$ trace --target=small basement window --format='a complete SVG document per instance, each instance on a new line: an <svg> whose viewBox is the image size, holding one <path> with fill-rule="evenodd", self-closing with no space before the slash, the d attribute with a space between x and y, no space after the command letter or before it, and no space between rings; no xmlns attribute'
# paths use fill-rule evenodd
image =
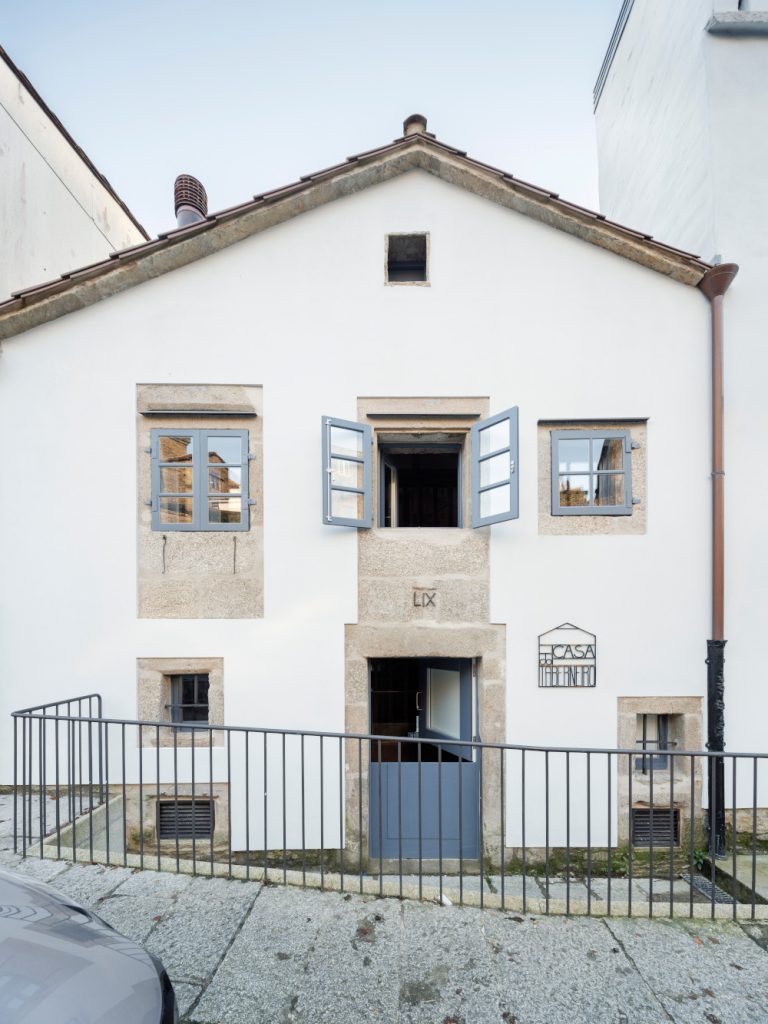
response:
<svg viewBox="0 0 768 1024"><path fill-rule="evenodd" d="M635 770L647 774L651 769L658 770L667 770L669 766L668 750L676 744L670 740L670 716L666 714L639 714L637 718L637 727L636 744L642 752L635 760Z"/></svg>
<svg viewBox="0 0 768 1024"><path fill-rule="evenodd" d="M458 445L384 445L380 446L381 462L380 485L380 527L458 527L460 523L459 509L460 499L460 450Z"/></svg>
<svg viewBox="0 0 768 1024"><path fill-rule="evenodd" d="M427 282L427 234L392 234L387 237L387 283Z"/></svg>
<svg viewBox="0 0 768 1024"><path fill-rule="evenodd" d="M194 800L173 800L159 801L157 805L157 832L159 840L192 839L210 839L214 830L214 805L211 799Z"/></svg>
<svg viewBox="0 0 768 1024"><path fill-rule="evenodd" d="M680 842L680 810L675 808L655 806L651 814L651 808L631 808L631 841L633 846L640 847L649 847L678 846Z"/></svg>
<svg viewBox="0 0 768 1024"><path fill-rule="evenodd" d="M170 677L171 691L171 702L169 706L172 722L179 723L195 727L209 725L209 674L190 674L175 675Z"/></svg>

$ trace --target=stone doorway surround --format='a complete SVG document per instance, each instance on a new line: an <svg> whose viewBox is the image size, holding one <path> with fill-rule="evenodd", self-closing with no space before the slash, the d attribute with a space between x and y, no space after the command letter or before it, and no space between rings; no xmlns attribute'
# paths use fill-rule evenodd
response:
<svg viewBox="0 0 768 1024"><path fill-rule="evenodd" d="M345 625L345 730L352 733L370 732L369 658L464 658L476 660L478 733L485 742L503 742L506 737L506 625L489 623L489 528L378 528L358 532L358 623ZM357 419L372 426L374 441L373 476L373 509L378 509L378 442L390 443L400 434L436 442L448 435L463 438L462 463L462 522L469 523L469 431L472 424L488 415L488 398L454 396L449 398L359 398ZM346 851L355 862L361 851L364 864L368 856L368 750L366 744L348 740L345 758ZM497 863L501 849L500 774L497 759L483 766L483 856Z"/></svg>

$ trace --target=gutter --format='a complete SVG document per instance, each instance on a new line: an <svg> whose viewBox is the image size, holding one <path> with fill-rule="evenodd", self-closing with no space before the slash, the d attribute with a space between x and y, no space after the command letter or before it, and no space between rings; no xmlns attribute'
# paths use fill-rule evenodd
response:
<svg viewBox="0 0 768 1024"><path fill-rule="evenodd" d="M721 752L725 746L724 661L724 576L725 564L724 541L724 404L723 381L723 298L739 269L736 264L721 264L707 271L698 286L710 302L711 310L711 409L712 431L712 529L711 552L712 575L711 606L712 612L711 637L707 642L707 750ZM709 814L710 855L716 857L725 856L725 818L724 763L722 758L708 758Z"/></svg>

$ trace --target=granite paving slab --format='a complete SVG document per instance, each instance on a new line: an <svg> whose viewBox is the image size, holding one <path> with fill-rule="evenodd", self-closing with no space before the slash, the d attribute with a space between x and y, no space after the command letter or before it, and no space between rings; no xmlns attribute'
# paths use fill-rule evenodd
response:
<svg viewBox="0 0 768 1024"><path fill-rule="evenodd" d="M197 983L205 981L218 965L223 955L251 909L261 889L260 883L195 877L189 886L174 895L172 912L160 920L147 939L147 948L161 958L171 978Z"/></svg>
<svg viewBox="0 0 768 1024"><path fill-rule="evenodd" d="M765 953L740 926L703 921L683 921L628 919L605 920L605 927L614 937L635 969L675 1024L759 1024L768 1020L768 961Z"/></svg>

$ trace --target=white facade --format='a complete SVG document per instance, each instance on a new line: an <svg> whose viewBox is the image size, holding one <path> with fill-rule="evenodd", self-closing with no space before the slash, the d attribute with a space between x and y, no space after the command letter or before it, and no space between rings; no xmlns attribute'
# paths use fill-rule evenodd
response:
<svg viewBox="0 0 768 1024"><path fill-rule="evenodd" d="M763 326L768 318L768 296L764 285L768 271L768 205L765 188L768 141L764 128L768 97L768 14L763 3L738 4L733 0L678 0L672 5L655 0L635 0L608 68L596 105L601 209L608 217L641 228L711 260L714 256L740 264L739 274L725 299L725 403L726 699L726 742L729 750L759 750L764 747L763 708L757 663L760 639L768 617L768 548L763 539L763 511L766 489L758 470L768 418L763 384L768 368Z"/></svg>
<svg viewBox="0 0 768 1024"><path fill-rule="evenodd" d="M228 724L343 731L345 722L345 625L358 621L358 531L322 524L320 422L324 414L357 421L360 396L487 396L489 413L520 406L520 519L480 529L490 536L490 623L506 626L505 738L525 744L616 746L618 697L703 697L710 607L708 303L699 290L415 169L260 232L207 257L4 341L0 378L0 461L17 486L0 506L2 606L0 733L4 775L10 774L10 710L70 693L102 692L107 716L137 718L136 666L139 658L223 658L225 720ZM256 385L263 387L264 615L252 618L137 618L137 510L136 391L145 382ZM647 421L645 531L618 535L596 534L589 520L572 535L548 535L540 526L539 424ZM568 621L597 637L597 686L546 690L538 686L538 636ZM429 287L386 286L381 262L388 233L429 232ZM391 530L393 544L431 544L442 530ZM409 654L409 629L436 629L437 621L402 626L403 654ZM730 491L749 494L752 478L734 480ZM733 747L752 741L748 719ZM424 583L405 573L402 591ZM752 670L758 673L758 651L750 646Z"/></svg>
<svg viewBox="0 0 768 1024"><path fill-rule="evenodd" d="M146 233L48 109L26 80L0 49L0 239L0 302L12 293L105 258L110 252L146 241Z"/></svg>

